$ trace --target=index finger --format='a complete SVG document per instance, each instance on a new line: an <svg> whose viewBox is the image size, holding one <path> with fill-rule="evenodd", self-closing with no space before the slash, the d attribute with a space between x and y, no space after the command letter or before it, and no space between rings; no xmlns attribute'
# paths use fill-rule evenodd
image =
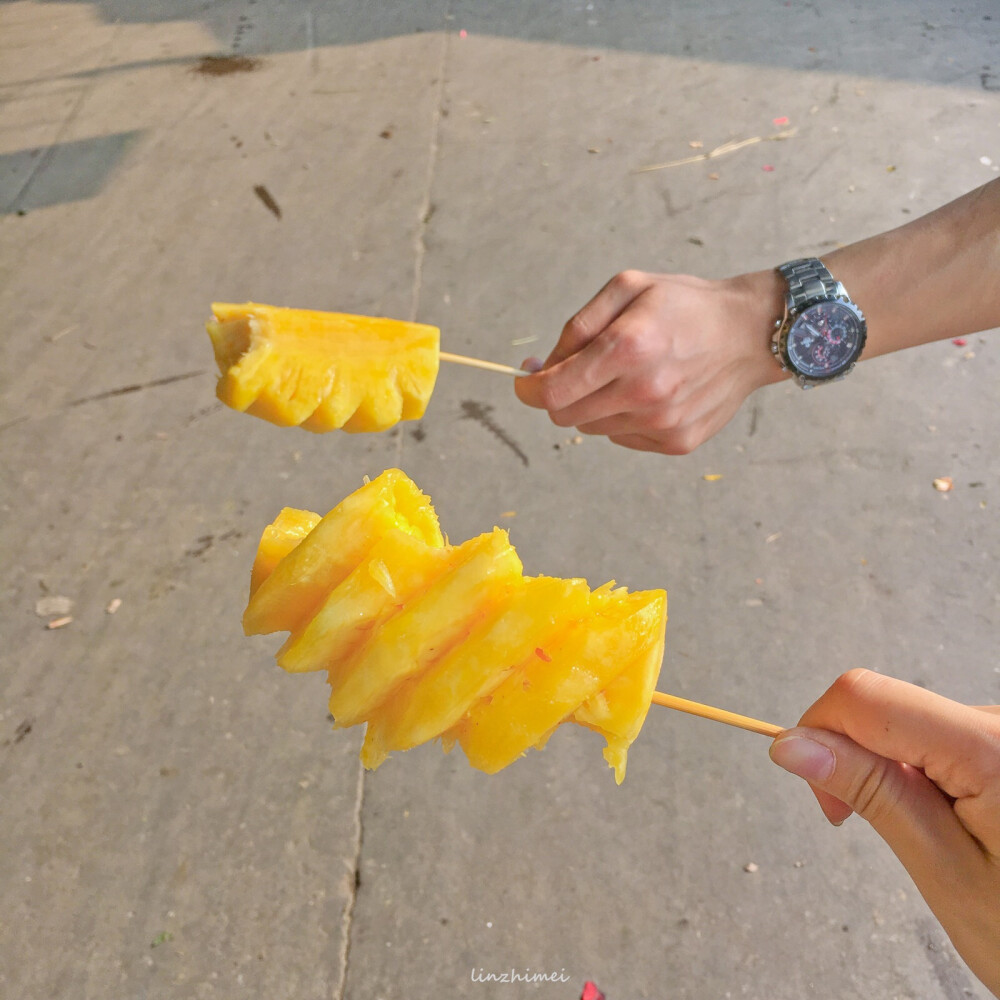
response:
<svg viewBox="0 0 1000 1000"><path fill-rule="evenodd" d="M986 777L1000 772L1000 715L964 705L907 682L857 668L845 674L803 715L800 725L843 733L862 746L884 757L918 767L947 794L956 799L979 795Z"/></svg>
<svg viewBox="0 0 1000 1000"><path fill-rule="evenodd" d="M585 305L566 323L556 344L544 363L543 368L549 368L575 354L601 334L650 284L650 276L640 271L623 271L616 275Z"/></svg>

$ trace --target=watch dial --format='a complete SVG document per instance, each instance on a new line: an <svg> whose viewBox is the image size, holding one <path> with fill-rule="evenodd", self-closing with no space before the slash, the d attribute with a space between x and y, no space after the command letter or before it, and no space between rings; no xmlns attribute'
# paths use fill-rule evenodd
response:
<svg viewBox="0 0 1000 1000"><path fill-rule="evenodd" d="M859 355L864 343L864 328L858 314L844 303L833 301L819 303L806 309L788 330L786 347L789 359L800 373L811 378L831 378L843 372Z"/></svg>

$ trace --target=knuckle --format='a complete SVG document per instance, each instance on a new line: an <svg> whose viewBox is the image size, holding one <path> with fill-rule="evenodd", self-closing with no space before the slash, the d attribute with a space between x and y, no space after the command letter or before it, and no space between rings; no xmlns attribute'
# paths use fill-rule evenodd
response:
<svg viewBox="0 0 1000 1000"><path fill-rule="evenodd" d="M563 346L574 350L580 345L588 341L591 337L591 326L584 312L580 312L574 315L565 325L562 332L562 338Z"/></svg>
<svg viewBox="0 0 1000 1000"><path fill-rule="evenodd" d="M625 292L636 292L645 286L646 282L646 275L641 271L634 269L627 269L618 273L612 278L611 283L616 289Z"/></svg>
<svg viewBox="0 0 1000 1000"><path fill-rule="evenodd" d="M694 432L690 429L682 429L671 436L671 445L672 449L671 454L680 456L690 454L698 446L699 442Z"/></svg>
<svg viewBox="0 0 1000 1000"><path fill-rule="evenodd" d="M555 411L562 408L562 395L557 386L550 381L545 381L539 389L538 394L538 399L541 406L551 414Z"/></svg>
<svg viewBox="0 0 1000 1000"><path fill-rule="evenodd" d="M649 420L649 424L651 428L658 432L673 433L679 433L681 430L682 421L679 414L669 405L666 406L660 405L652 414Z"/></svg>
<svg viewBox="0 0 1000 1000"><path fill-rule="evenodd" d="M876 825L893 811L897 804L899 797L897 783L890 779L892 763L886 760L879 760L871 766L866 768L851 781L847 797L848 804L867 821Z"/></svg>
<svg viewBox="0 0 1000 1000"><path fill-rule="evenodd" d="M831 687L831 691L843 697L846 702L853 702L867 698L880 679L879 675L865 668L857 667L847 671L839 676Z"/></svg>
<svg viewBox="0 0 1000 1000"><path fill-rule="evenodd" d="M650 359L653 353L649 344L649 339L643 326L625 321L620 321L614 328L611 344L611 348L618 362L625 367L629 368L644 364Z"/></svg>

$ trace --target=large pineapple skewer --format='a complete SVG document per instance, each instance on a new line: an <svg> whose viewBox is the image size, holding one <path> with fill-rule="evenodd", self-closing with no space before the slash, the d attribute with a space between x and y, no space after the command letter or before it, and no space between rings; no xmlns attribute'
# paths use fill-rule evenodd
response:
<svg viewBox="0 0 1000 1000"><path fill-rule="evenodd" d="M328 670L332 692L330 707L339 727L368 722L362 761L377 767L391 750L404 750L441 735L446 747L458 740L474 766L492 773L546 740L562 721L573 721L597 730L609 743L604 755L622 780L629 745L638 734L651 702L775 736L780 728L653 691L662 656L666 596L661 590L631 594L610 584L591 592L585 581L522 577L520 562L500 528L458 546L445 545L428 499L401 472L390 470L352 495L325 517L286 508L262 535L251 583L251 597L244 620L247 633L289 630L293 634L278 653L278 662L289 671Z"/></svg>
<svg viewBox="0 0 1000 1000"><path fill-rule="evenodd" d="M435 384L440 360L516 375L527 374L509 366L439 351L440 330L430 325L346 314L274 307L257 303L232 304L214 303L213 318L206 324L220 372L216 393L226 405L282 426L300 426L317 433L341 428L349 432L382 431L402 420L419 419L424 413Z"/></svg>

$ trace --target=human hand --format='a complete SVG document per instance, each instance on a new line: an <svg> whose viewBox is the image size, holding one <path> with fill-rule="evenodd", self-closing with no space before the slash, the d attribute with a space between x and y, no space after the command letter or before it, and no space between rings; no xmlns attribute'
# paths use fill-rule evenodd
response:
<svg viewBox="0 0 1000 1000"><path fill-rule="evenodd" d="M722 428L754 389L785 377L769 349L774 320L783 314L783 286L777 272L765 271L720 281L710 281L683 275L660 275L627 270L617 275L567 323L553 350L537 373L514 380L516 394L524 403L547 410L555 425L576 428L583 434L607 435L612 442L631 448L675 455L688 453ZM531 358L524 367L535 368Z"/></svg>
<svg viewBox="0 0 1000 1000"><path fill-rule="evenodd" d="M1000 706L970 708L900 680L859 669L843 675L803 716L798 726L780 735L771 746L771 757L781 767L808 780L827 818L837 826L854 811L867 820L895 852L964 960L989 989L1000 997Z"/></svg>

